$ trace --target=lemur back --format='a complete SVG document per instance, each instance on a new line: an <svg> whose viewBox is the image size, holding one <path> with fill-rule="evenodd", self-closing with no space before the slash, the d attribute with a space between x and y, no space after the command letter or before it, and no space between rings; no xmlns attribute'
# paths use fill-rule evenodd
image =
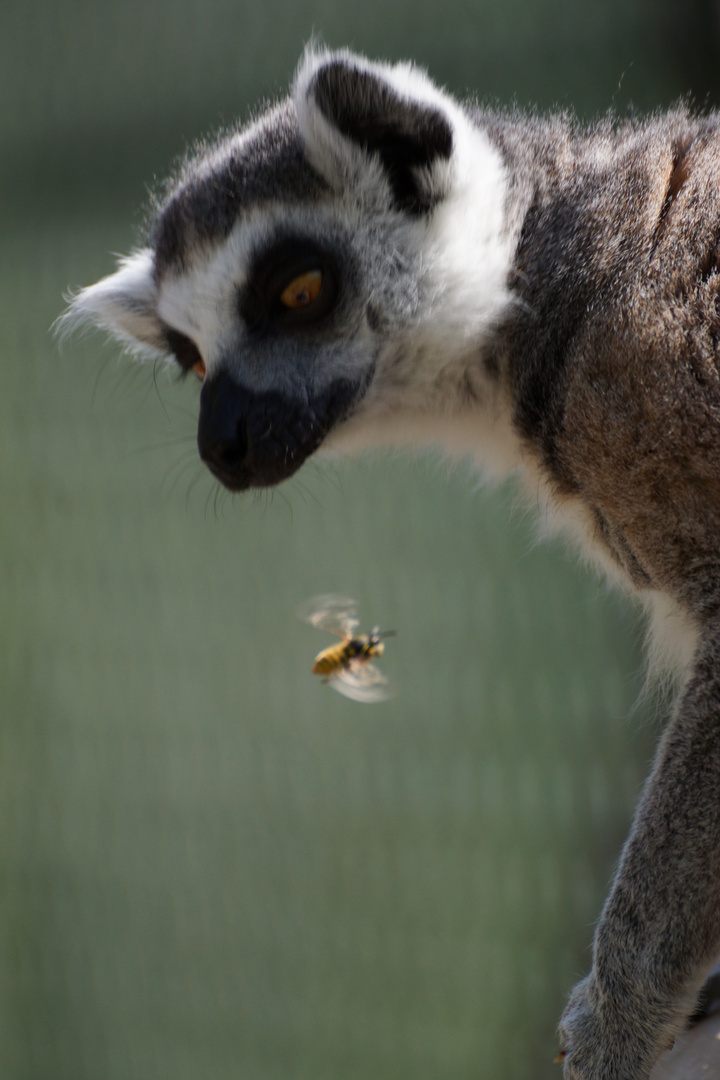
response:
<svg viewBox="0 0 720 1080"><path fill-rule="evenodd" d="M77 294L66 321L99 323L140 356L163 357L200 377L199 453L218 480L233 490L276 484L291 476L312 454L389 443L436 443L446 453L473 456L493 471L517 470L559 523L573 532L582 548L654 612L656 636L681 677L679 696L595 936L593 971L574 991L560 1026L566 1077L580 1080L641 1080L678 1031L720 946L720 671L720 413L719 346L720 126L716 115L694 116L683 108L642 121L581 126L569 116L534 117L459 104L411 65L386 66L345 53L309 52L301 61L290 96L246 126L193 153L158 202L148 241L109 277Z"/></svg>

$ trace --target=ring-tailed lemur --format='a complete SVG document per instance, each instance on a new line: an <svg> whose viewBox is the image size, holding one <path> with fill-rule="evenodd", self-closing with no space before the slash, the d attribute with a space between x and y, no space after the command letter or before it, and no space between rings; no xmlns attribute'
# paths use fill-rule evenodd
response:
<svg viewBox="0 0 720 1080"><path fill-rule="evenodd" d="M652 614L655 634L681 675L681 688L596 932L592 973L574 990L560 1025L566 1078L576 1080L642 1080L684 1022L720 943L720 118L678 110L644 120L581 127L568 116L532 117L457 103L412 65L386 66L343 53L307 52L287 99L189 159L158 205L147 245L122 261L117 272L75 296L68 321L95 321L143 356L169 356L202 379L198 439L201 457L219 480L233 490L279 483L322 447L354 449L371 444L433 442L458 455L473 454L498 469L519 469L555 517L603 567L634 590Z"/></svg>

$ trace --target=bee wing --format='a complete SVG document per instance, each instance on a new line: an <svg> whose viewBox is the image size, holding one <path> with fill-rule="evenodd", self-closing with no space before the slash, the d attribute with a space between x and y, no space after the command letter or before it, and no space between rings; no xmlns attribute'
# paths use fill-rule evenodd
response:
<svg viewBox="0 0 720 1080"><path fill-rule="evenodd" d="M356 660L332 676L328 681L331 686L340 693L353 700L365 703L375 703L388 699L392 694L392 687L390 682L387 678L376 666L369 662Z"/></svg>
<svg viewBox="0 0 720 1080"><path fill-rule="evenodd" d="M328 631L342 638L351 637L359 622L357 615L357 605L354 600L337 594L324 594L310 599L301 604L297 610L298 616L316 628Z"/></svg>

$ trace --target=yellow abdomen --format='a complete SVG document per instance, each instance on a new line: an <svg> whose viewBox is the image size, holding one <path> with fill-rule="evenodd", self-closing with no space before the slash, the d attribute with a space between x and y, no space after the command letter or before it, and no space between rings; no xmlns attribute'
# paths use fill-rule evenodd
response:
<svg viewBox="0 0 720 1080"><path fill-rule="evenodd" d="M322 651L316 656L311 669L314 674L325 676L329 676L335 673L347 663L348 657L347 645L345 643L331 646Z"/></svg>

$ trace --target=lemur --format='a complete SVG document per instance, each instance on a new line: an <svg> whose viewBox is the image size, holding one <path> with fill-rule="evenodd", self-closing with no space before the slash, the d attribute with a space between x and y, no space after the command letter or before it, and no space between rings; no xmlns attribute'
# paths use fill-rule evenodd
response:
<svg viewBox="0 0 720 1080"><path fill-rule="evenodd" d="M549 514L601 568L632 591L648 611L656 652L677 675L677 697L594 936L592 972L574 989L559 1026L565 1080L642 1080L684 1024L720 945L720 117L679 108L641 120L605 119L585 127L568 114L541 116L459 103L412 64L376 64L354 54L310 48L301 60L288 97L189 156L156 204L147 243L119 263L117 271L74 296L67 323L96 323L142 357L164 357L201 379L198 434L199 455L217 479L233 492L279 484L315 453L389 444L435 444L450 455L473 456L497 473L517 471Z"/></svg>

